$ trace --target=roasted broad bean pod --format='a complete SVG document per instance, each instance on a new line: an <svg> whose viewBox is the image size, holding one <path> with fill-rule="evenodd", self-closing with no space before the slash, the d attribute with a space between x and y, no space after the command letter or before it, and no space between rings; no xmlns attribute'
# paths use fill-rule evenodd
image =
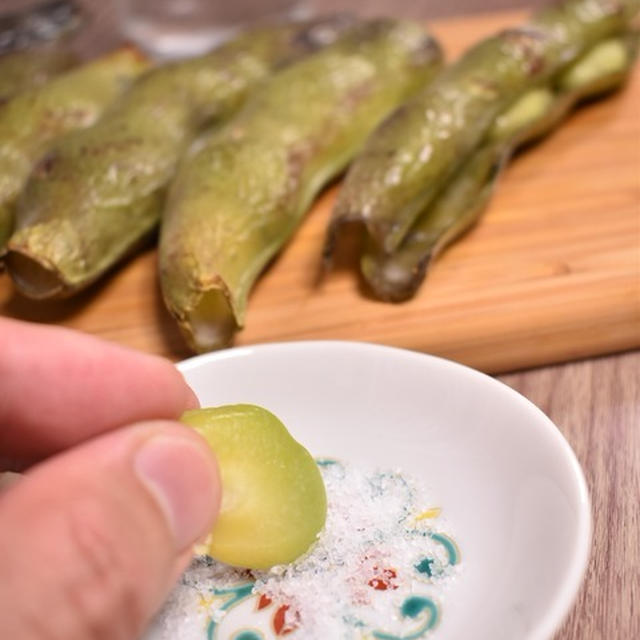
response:
<svg viewBox="0 0 640 640"><path fill-rule="evenodd" d="M15 232L9 243L7 266L19 290L26 295L38 299L67 296L89 285L140 243L155 227L159 218L166 184L173 177L178 159L195 134L207 124L224 120L240 106L250 91L276 68L324 46L353 26L354 20L341 15L305 22L261 27L242 33L235 39L205 55L160 66L146 74L126 92L94 126L57 141L41 159L25 188L16 212Z"/></svg>
<svg viewBox="0 0 640 640"><path fill-rule="evenodd" d="M400 108L372 134L362 154L352 166L338 198L328 236L326 254L329 258L340 226L349 220L362 223L371 239L382 252L390 254L399 248L412 226L445 185L483 141L499 115L530 89L551 83L569 66L596 44L624 32L637 7L636 0L613 2L609 0L564 0L537 13L526 25L500 33L477 44L446 70L420 95Z"/></svg>
<svg viewBox="0 0 640 640"><path fill-rule="evenodd" d="M449 244L475 223L485 208L495 188L502 170L511 155L517 148L546 134L559 124L571 109L581 101L615 89L624 84L634 63L638 47L637 34L629 34L624 36L605 40L588 51L551 84L528 91L497 118L480 148L473 152L430 205L424 211L409 231L398 249L389 253L380 250L372 240L368 239L361 260L361 268L364 278L378 298L391 301L403 301L413 296L423 281L431 262Z"/></svg>
<svg viewBox="0 0 640 640"><path fill-rule="evenodd" d="M143 56L133 48L125 47L62 75L42 86L20 93L0 107L0 256L13 225L13 206L35 164L56 138L64 134L93 125L107 108L148 65ZM46 161L39 171L46 170Z"/></svg>
<svg viewBox="0 0 640 640"><path fill-rule="evenodd" d="M382 118L431 79L441 64L441 50L418 24L392 20L378 20L363 24L335 45L273 76L225 127L196 142L182 163L170 192L162 223L160 243L160 271L164 298L190 345L199 352L226 345L236 330L243 326L248 295L258 275L289 239L321 188L344 168Z"/></svg>
<svg viewBox="0 0 640 640"><path fill-rule="evenodd" d="M44 85L55 77L66 71L77 63L77 58L66 48L53 48L49 50L32 50L10 53L0 56L0 106L15 95L25 90Z"/></svg>

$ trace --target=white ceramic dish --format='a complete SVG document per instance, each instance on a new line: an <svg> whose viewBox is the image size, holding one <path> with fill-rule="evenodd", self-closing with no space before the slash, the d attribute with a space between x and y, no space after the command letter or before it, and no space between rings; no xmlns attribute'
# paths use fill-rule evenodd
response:
<svg viewBox="0 0 640 640"><path fill-rule="evenodd" d="M295 437L316 456L403 470L426 484L454 527L462 555L464 571L449 591L438 627L426 637L442 640L538 640L550 638L565 617L579 589L589 552L591 528L590 505L584 477L571 448L551 421L529 401L492 378L458 364L414 352L363 343L337 342L296 342L241 348L195 357L178 365L204 406L241 402L263 405L281 418ZM253 637L277 637L258 629Z"/></svg>

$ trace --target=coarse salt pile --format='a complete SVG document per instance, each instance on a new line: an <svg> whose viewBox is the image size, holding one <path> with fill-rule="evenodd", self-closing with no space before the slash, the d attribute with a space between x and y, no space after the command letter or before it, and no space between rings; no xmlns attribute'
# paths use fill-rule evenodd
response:
<svg viewBox="0 0 640 640"><path fill-rule="evenodd" d="M371 635L382 638L410 634L416 638L426 637L437 624L446 592L460 572L459 550L439 517L439 508L431 503L418 484L397 471L365 470L331 460L319 461L327 491L328 509L326 525L317 542L308 554L291 565L276 567L267 572L234 569L206 558L199 558L186 573L147 635L145 640L208 640L224 640L235 636L239 629L268 627L275 638L285 634L289 640L351 640Z"/></svg>

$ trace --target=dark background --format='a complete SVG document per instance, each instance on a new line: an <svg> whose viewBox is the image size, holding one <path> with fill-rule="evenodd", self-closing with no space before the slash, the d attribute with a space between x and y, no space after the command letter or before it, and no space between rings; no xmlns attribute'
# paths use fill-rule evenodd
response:
<svg viewBox="0 0 640 640"><path fill-rule="evenodd" d="M391 15L397 17L407 17L425 20L446 16L493 11L512 8L530 8L548 3L543 0L451 0L443 2L438 0L305 0L315 13L324 13L349 11L368 16ZM89 28L85 29L75 40L80 51L89 52L94 55L107 50L117 43L117 0L75 0L77 4L85 8L89 21ZM0 13L26 8L39 3L43 0L0 0ZM211 2L228 2L231 0L207 0ZM261 5L263 0L255 0L256 4ZM135 0L121 0L125 2Z"/></svg>

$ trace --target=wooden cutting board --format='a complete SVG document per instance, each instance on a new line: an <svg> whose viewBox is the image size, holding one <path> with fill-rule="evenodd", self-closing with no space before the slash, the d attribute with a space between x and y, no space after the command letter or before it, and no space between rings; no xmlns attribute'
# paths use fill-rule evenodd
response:
<svg viewBox="0 0 640 640"><path fill-rule="evenodd" d="M575 112L559 131L511 163L483 220L435 264L415 300L397 305L372 300L358 281L356 256L344 250L336 269L318 282L321 247L336 188L324 194L285 251L264 274L251 298L246 329L237 336L236 345L285 340L336 339L379 342L441 355L493 373L638 347L640 343L640 64L625 91ZM150 248L79 298L61 302L35 303L16 295L7 276L0 277L0 315L68 326L133 347L177 359L189 356L173 321L164 310L157 281L155 252ZM523 13L509 12L442 21L430 25L451 56L493 31L522 21Z"/></svg>

